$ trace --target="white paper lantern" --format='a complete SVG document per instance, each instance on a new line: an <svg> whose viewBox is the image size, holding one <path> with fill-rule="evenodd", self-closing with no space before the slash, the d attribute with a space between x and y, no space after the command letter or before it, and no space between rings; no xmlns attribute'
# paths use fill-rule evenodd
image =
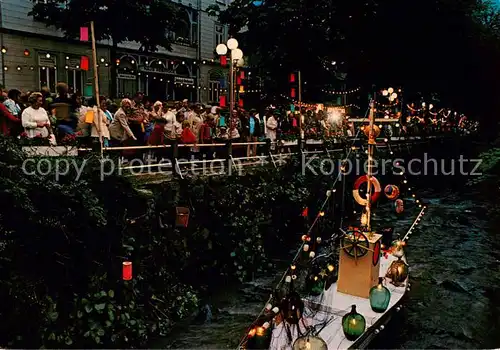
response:
<svg viewBox="0 0 500 350"><path fill-rule="evenodd" d="M217 45L216 50L217 54L221 56L227 54L228 48L226 45L221 43L222 44Z"/></svg>

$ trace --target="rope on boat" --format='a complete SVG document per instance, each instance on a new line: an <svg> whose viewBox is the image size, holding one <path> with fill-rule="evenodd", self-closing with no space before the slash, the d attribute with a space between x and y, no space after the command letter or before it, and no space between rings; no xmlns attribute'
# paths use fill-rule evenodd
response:
<svg viewBox="0 0 500 350"><path fill-rule="evenodd" d="M409 236L412 232L415 226L418 225L418 224L421 219L421 218L425 213L427 206L423 206L421 210L411 226L402 240L403 241L407 240Z"/></svg>

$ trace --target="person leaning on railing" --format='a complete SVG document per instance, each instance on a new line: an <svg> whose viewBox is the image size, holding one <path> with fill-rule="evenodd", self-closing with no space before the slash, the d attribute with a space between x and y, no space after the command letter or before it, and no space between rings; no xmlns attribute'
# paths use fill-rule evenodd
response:
<svg viewBox="0 0 500 350"><path fill-rule="evenodd" d="M121 106L116 113L113 121L109 127L110 136L113 143L117 143L121 145L126 144L131 142L128 141L133 141L137 140L129 125L128 120L128 115L131 111L132 103L130 99L123 99L121 102Z"/></svg>

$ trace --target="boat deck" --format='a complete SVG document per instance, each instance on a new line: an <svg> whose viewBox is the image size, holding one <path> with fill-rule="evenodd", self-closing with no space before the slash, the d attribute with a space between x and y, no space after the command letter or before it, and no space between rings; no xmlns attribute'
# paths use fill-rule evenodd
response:
<svg viewBox="0 0 500 350"><path fill-rule="evenodd" d="M369 299L353 296L337 292L337 283L333 284L329 289L319 296L304 299L305 303L305 307L302 324L299 325L303 334L306 326L314 326L315 330L322 339L327 343L328 349L346 349L351 347L362 348L364 341L369 336L376 335L382 326L380 321L395 309L403 297L406 291L408 278L402 287L397 287L391 284L387 278L385 286L391 291L391 297L388 309L383 313L375 313L370 306ZM366 329L364 334L355 342L347 340L344 335L342 328L342 317L346 314L350 312L352 305L356 305L357 312L364 316L366 321ZM285 323L281 323L273 329L270 349L275 350L285 350L292 349L292 345L298 336L296 327L290 327L290 333L292 337L291 343L285 330ZM386 272L391 263L398 259L390 254L387 258L382 256L380 262L380 277L385 277ZM406 262L405 257L401 258Z"/></svg>

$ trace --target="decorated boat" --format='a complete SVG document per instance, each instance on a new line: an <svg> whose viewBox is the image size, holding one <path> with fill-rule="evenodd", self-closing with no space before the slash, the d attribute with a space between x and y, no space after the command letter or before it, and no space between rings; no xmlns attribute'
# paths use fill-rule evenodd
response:
<svg viewBox="0 0 500 350"><path fill-rule="evenodd" d="M367 158L368 163L367 172L355 181L352 194L357 205L362 207L359 225L343 227L323 242L321 236L312 228L324 214L323 209L331 199L335 186L326 193L326 198L308 232L302 236L302 244L290 266L284 274L276 290L269 299L261 313L240 342L239 349L302 350L316 350L358 348L365 348L382 332L393 315L402 309L404 296L409 290L409 268L404 249L408 238L425 213L426 207L411 192L408 196L416 215L412 225L394 240L392 229L375 230L372 226L372 215L373 205L383 194L398 216L404 211L404 199L400 197L403 191L396 185L386 185L383 190L379 181L373 174L374 154L377 146L376 139L381 130L375 124L374 102L369 109L368 124L360 129L368 137ZM336 182L344 175L345 171L342 166ZM360 188L367 188L362 194Z"/></svg>

